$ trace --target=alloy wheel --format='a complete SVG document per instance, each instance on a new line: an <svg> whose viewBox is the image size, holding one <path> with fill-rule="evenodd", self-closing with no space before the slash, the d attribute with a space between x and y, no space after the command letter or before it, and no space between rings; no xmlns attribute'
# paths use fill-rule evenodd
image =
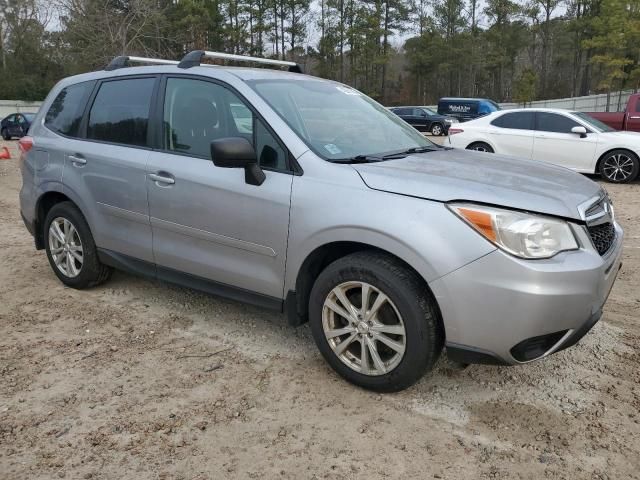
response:
<svg viewBox="0 0 640 480"><path fill-rule="evenodd" d="M368 376L376 376L388 373L398 366L404 356L406 345L406 330L402 317L393 302L381 290L366 282L352 281L340 284L330 291L324 302L322 316L322 327L328 343L334 354L345 364L355 371Z"/></svg>
<svg viewBox="0 0 640 480"><path fill-rule="evenodd" d="M81 271L83 263L83 247L77 229L68 219L61 217L56 217L50 224L48 236L49 248L52 259L59 271L69 278L73 278L79 275Z"/></svg>
<svg viewBox="0 0 640 480"><path fill-rule="evenodd" d="M634 167L633 159L623 153L618 153L611 155L605 159L602 170L605 176L610 180L614 182L624 182L632 175Z"/></svg>
<svg viewBox="0 0 640 480"><path fill-rule="evenodd" d="M431 130L431 133L435 136L440 136L442 133L442 127L439 125L434 125Z"/></svg>

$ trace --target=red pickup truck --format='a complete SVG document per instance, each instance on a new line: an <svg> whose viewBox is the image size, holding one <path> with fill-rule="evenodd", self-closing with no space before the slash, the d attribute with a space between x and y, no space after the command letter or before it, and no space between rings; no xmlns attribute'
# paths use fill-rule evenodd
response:
<svg viewBox="0 0 640 480"><path fill-rule="evenodd" d="M622 130L640 132L640 93L630 95L625 112L588 112L589 115L598 120L617 130Z"/></svg>

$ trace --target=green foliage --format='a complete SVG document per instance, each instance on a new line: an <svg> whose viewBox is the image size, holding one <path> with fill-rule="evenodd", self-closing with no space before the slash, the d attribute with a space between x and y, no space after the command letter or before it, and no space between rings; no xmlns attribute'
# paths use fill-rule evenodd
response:
<svg viewBox="0 0 640 480"><path fill-rule="evenodd" d="M561 10L559 0L286 0L33 0L0 0L0 97L27 100L42 99L54 83L64 76L101 68L116 55L139 55L178 59L193 48L297 60L311 73L348 83L386 104L431 104L444 95L491 97L498 101L530 102L534 99L588 94L595 88L602 90L640 87L640 0L562 0L567 9Z"/></svg>
<svg viewBox="0 0 640 480"><path fill-rule="evenodd" d="M514 101L525 105L534 100L536 91L537 75L532 69L528 68L520 73L514 85L514 90L513 99Z"/></svg>

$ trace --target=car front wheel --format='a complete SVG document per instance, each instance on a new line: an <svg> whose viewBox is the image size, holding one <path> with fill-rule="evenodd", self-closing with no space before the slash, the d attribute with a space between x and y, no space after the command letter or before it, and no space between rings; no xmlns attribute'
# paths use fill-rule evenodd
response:
<svg viewBox="0 0 640 480"><path fill-rule="evenodd" d="M488 153L494 153L494 151L492 147L486 143L484 142L476 142L471 144L466 147L467 150L471 150Z"/></svg>
<svg viewBox="0 0 640 480"><path fill-rule="evenodd" d="M443 126L440 124L436 123L431 126L431 134L435 136L438 136L443 135L444 131Z"/></svg>
<svg viewBox="0 0 640 480"><path fill-rule="evenodd" d="M309 304L310 322L314 340L327 362L345 379L363 388L384 392L398 391L408 387L414 383L433 367L442 349L444 336L435 305L424 283L417 274L397 259L379 252L368 251L355 253L342 258L329 265L318 277L312 290Z"/></svg>
<svg viewBox="0 0 640 480"><path fill-rule="evenodd" d="M1 133L2 139L6 141L11 140L11 135L9 135L8 131L5 127L4 129L2 129Z"/></svg>
<svg viewBox="0 0 640 480"><path fill-rule="evenodd" d="M640 163L638 156L629 151L623 150L615 150L606 154L600 163L600 175L610 182L615 183L625 183L633 181L638 175L640 168Z"/></svg>

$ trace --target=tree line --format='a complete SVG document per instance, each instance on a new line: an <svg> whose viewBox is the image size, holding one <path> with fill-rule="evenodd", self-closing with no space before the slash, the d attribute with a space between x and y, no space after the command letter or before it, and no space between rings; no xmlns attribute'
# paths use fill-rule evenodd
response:
<svg viewBox="0 0 640 480"><path fill-rule="evenodd" d="M489 97L497 101L529 102L533 100L584 95L640 87L640 0L436 0L0 0L0 99L41 100L56 81L68 75L103 68L115 55L135 55L178 59L190 50L203 49L292 60L303 64L308 73L350 84L386 104L430 104L445 95Z"/></svg>

